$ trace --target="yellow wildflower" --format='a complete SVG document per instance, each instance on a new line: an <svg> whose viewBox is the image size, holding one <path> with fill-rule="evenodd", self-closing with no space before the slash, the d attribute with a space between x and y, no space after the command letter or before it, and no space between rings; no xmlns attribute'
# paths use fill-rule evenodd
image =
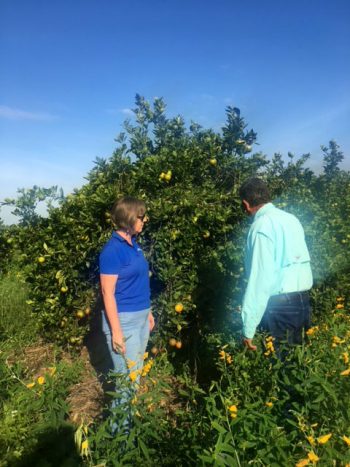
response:
<svg viewBox="0 0 350 467"><path fill-rule="evenodd" d="M235 419L237 416L237 412L238 410L236 405L231 405L229 408L231 418Z"/></svg>
<svg viewBox="0 0 350 467"><path fill-rule="evenodd" d="M346 369L348 370L345 370L339 374L342 376L349 376L350 374L350 368Z"/></svg>
<svg viewBox="0 0 350 467"><path fill-rule="evenodd" d="M83 441L81 445L80 452L82 456L88 456L88 452L89 446L88 440L87 439Z"/></svg>
<svg viewBox="0 0 350 467"><path fill-rule="evenodd" d="M342 437L342 439L347 445L348 446L350 447L350 438L345 435Z"/></svg>
<svg viewBox="0 0 350 467"><path fill-rule="evenodd" d="M138 371L133 371L129 373L129 376L132 382L135 382L137 378L138 374Z"/></svg>
<svg viewBox="0 0 350 467"><path fill-rule="evenodd" d="M336 305L336 309L343 309L344 308L344 304L343 303L339 303Z"/></svg>
<svg viewBox="0 0 350 467"><path fill-rule="evenodd" d="M45 378L44 376L40 376L37 378L37 382L39 385L43 385L45 382Z"/></svg>
<svg viewBox="0 0 350 467"><path fill-rule="evenodd" d="M219 353L220 359L225 360L226 356L226 354L224 350L221 350Z"/></svg>
<svg viewBox="0 0 350 467"><path fill-rule="evenodd" d="M83 451L84 450L87 449L89 444L88 445L88 440L84 440L82 443L81 447Z"/></svg>
<svg viewBox="0 0 350 467"><path fill-rule="evenodd" d="M315 445L315 441L314 437L310 435L311 436L307 436L307 439L311 445Z"/></svg>
<svg viewBox="0 0 350 467"><path fill-rule="evenodd" d="M264 404L268 407L272 407L273 405L273 403L269 401L268 401Z"/></svg>
<svg viewBox="0 0 350 467"><path fill-rule="evenodd" d="M315 463L319 461L320 458L312 451L308 453L308 458L311 462Z"/></svg>
<svg viewBox="0 0 350 467"><path fill-rule="evenodd" d="M332 434L330 433L328 434L327 434L317 438L317 442L320 444L326 444L328 441L332 436Z"/></svg>
<svg viewBox="0 0 350 467"><path fill-rule="evenodd" d="M266 338L266 342L269 342L274 340L275 339L271 336L269 336Z"/></svg>
<svg viewBox="0 0 350 467"><path fill-rule="evenodd" d="M129 359L128 358L127 365L128 369L129 369L133 368L136 364L136 362Z"/></svg>
<svg viewBox="0 0 350 467"><path fill-rule="evenodd" d="M297 463L295 467L304 467L308 465L309 463L309 459L303 459L301 460Z"/></svg>
<svg viewBox="0 0 350 467"><path fill-rule="evenodd" d="M25 386L30 389L34 387L35 385L35 383L33 382L31 383L29 383Z"/></svg>
<svg viewBox="0 0 350 467"><path fill-rule="evenodd" d="M345 298L343 297L337 297L336 300L337 302L341 302L345 300Z"/></svg>
<svg viewBox="0 0 350 467"><path fill-rule="evenodd" d="M344 352L342 355L344 363L347 364L349 363L349 357L348 352Z"/></svg>
<svg viewBox="0 0 350 467"><path fill-rule="evenodd" d="M231 355L227 355L226 358L226 362L229 364L231 364L233 360L232 359Z"/></svg>
<svg viewBox="0 0 350 467"><path fill-rule="evenodd" d="M143 360L146 360L148 358L149 354L148 352L145 352L143 356Z"/></svg>

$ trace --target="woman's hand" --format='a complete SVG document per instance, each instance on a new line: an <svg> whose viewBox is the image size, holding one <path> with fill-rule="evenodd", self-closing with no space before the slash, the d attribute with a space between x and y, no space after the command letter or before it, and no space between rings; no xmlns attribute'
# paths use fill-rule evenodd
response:
<svg viewBox="0 0 350 467"><path fill-rule="evenodd" d="M155 321L152 313L151 311L148 316L149 324L149 329L151 333L155 325Z"/></svg>
<svg viewBox="0 0 350 467"><path fill-rule="evenodd" d="M125 354L126 350L125 342L124 337L122 332L121 331L114 334L112 334L112 346L114 351L118 353Z"/></svg>

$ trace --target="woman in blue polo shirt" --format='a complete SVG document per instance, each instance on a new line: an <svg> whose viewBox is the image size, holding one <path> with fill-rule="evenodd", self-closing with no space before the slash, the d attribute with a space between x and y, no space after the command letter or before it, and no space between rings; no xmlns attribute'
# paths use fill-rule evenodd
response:
<svg viewBox="0 0 350 467"><path fill-rule="evenodd" d="M136 240L136 236L141 233L144 224L146 207L143 201L128 196L115 203L111 211L111 218L117 228L103 248L99 258L101 287L104 303L103 328L113 363L115 372L136 375L137 382L143 365L143 358L146 348L150 332L154 326L154 319L151 312L150 305L149 267L141 249Z"/></svg>

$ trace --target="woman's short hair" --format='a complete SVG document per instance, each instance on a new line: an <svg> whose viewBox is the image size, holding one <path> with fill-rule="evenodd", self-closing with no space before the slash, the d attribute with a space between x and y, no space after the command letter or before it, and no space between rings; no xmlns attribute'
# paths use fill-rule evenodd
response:
<svg viewBox="0 0 350 467"><path fill-rule="evenodd" d="M124 197L124 198L117 200L114 204L111 210L111 218L116 227L128 231L132 231L134 227L138 217L144 216L146 211L146 207L144 201L131 197Z"/></svg>
<svg viewBox="0 0 350 467"><path fill-rule="evenodd" d="M267 203L271 200L269 190L265 182L258 178L254 177L246 180L242 185L239 190L239 195L241 200L245 200L249 203L251 207L255 207Z"/></svg>

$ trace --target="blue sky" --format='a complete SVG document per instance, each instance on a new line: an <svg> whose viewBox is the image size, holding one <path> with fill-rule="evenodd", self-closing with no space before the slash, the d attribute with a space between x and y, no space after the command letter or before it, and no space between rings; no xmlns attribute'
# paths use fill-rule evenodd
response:
<svg viewBox="0 0 350 467"><path fill-rule="evenodd" d="M310 167L317 171L321 165L321 145L334 138L348 157L350 150L350 3L346 0L252 0L248 2L232 0L103 0L0 0L0 199L15 195L17 188L23 187L59 185L67 193L81 185L95 158L110 156L115 146L114 139L134 104L134 95L139 93L149 99L162 96L166 100L169 115L182 114L187 122L193 119L204 126L219 129L225 120L225 106L232 105L239 107L248 123L258 134L259 150L270 156L275 152L311 153ZM349 157L342 166L350 168Z"/></svg>

